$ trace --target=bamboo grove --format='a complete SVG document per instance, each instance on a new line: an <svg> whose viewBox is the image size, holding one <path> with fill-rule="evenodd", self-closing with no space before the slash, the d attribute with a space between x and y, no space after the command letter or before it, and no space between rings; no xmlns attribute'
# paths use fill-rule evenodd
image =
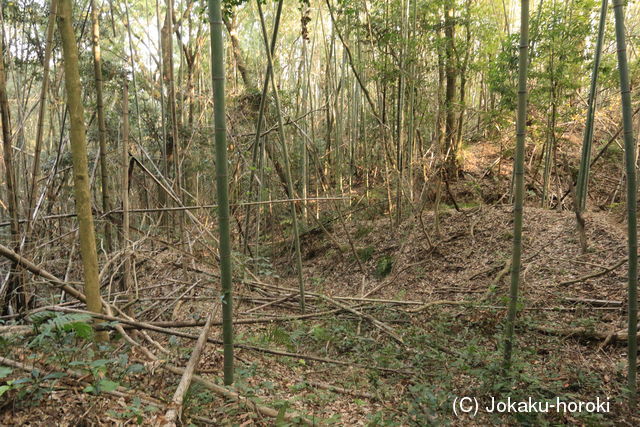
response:
<svg viewBox="0 0 640 427"><path fill-rule="evenodd" d="M238 289L260 284L271 258L284 256L283 272L295 280L295 289L264 306L293 302L302 317L319 301L336 303L319 292L305 266L305 240L323 234L362 277L361 299L370 298L363 284L378 273L369 270L353 226L362 212L378 218L402 240L403 223L417 221L423 234L418 245L438 254L438 242L448 242L442 214L448 209L463 212L469 202L512 207L511 249L504 269L511 283L500 290L503 301L498 344L502 352L501 375L510 378L518 353L528 262L527 207L571 211L582 255L590 253L589 212L626 206L627 267L627 391L630 408L635 408L637 365L637 157L639 58L636 54L640 5L620 0L523 1L487 0L138 0L126 2L94 0L1 0L0 110L3 163L0 167L0 254L11 262L0 273L0 315L13 319L39 308L79 298L94 315L131 320L141 291L136 274L136 251L143 245L164 245L194 258L205 257L216 267L207 286L216 288L221 314L224 385L234 384L234 323ZM617 145L615 192L606 203L596 203L593 175ZM488 140L497 159L480 173L469 172L476 155ZM567 160L568 145L580 152L574 162ZM35 276L43 277L53 288L33 284ZM99 328L98 341L108 342L110 334ZM60 261L55 276L46 270Z"/></svg>

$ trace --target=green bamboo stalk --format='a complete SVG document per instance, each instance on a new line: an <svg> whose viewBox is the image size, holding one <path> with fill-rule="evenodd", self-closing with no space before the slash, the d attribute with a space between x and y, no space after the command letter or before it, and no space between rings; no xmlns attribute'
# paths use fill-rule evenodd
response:
<svg viewBox="0 0 640 427"><path fill-rule="evenodd" d="M514 205L514 232L511 277L510 296L509 307L505 331L504 356L504 372L508 372L510 368L514 337L514 327L517 311L518 296L522 248L523 201L524 197L524 156L526 133L527 101L527 78L529 39L529 0L521 0L521 24L519 50L519 64L518 101L516 140L516 151L514 169L515 184Z"/></svg>
<svg viewBox="0 0 640 427"><path fill-rule="evenodd" d="M234 371L233 360L232 289L231 260L229 218L228 183L226 141L224 56L222 30L223 25L220 0L208 0L208 7L211 37L211 57L212 79L214 94L214 113L217 191L218 201L219 236L220 246L219 251L222 300L224 364L224 382L226 386L232 384Z"/></svg>
<svg viewBox="0 0 640 427"><path fill-rule="evenodd" d="M278 122L278 130L282 145L285 167L288 192L291 199L295 198L289 155L285 137L279 96L274 76L272 71L270 76ZM305 291L304 282L302 274L302 264L299 234L299 227L296 209L294 200L290 202L293 226L294 242L296 255L297 275L300 293L300 308L303 313L305 312ZM267 54L268 65L273 71L273 62L268 39L261 3L257 2L265 50ZM284 0L279 0L280 6Z"/></svg>
<svg viewBox="0 0 640 427"><path fill-rule="evenodd" d="M583 141L580 167L577 180L576 193L576 207L581 212L585 210L588 187L589 170L590 168L589 160L591 155L591 151L593 135L593 125L596 103L597 83L602 47L604 36L607 12L608 0L602 0L597 40L595 50L588 103L588 108Z"/></svg>
<svg viewBox="0 0 640 427"><path fill-rule="evenodd" d="M252 149L252 166L257 164L258 155L264 147L265 142L260 144L263 123L269 84L272 71L271 66L268 65L265 75L261 95L256 126L256 134ZM274 24L269 51L274 55L277 37L279 29L280 19L283 5L279 2L274 20ZM247 206L245 217L245 223L244 228L245 232L243 249L245 253L249 253L249 226L251 215L251 207ZM250 197L253 195L253 184L255 180L255 176L256 170L252 167L249 180L248 193ZM257 193L259 202L261 197L261 180Z"/></svg>
<svg viewBox="0 0 640 427"><path fill-rule="evenodd" d="M638 260L637 253L638 246L637 239L637 219L636 215L637 193L635 162L635 145L633 135L632 110L626 47L624 17L624 0L613 0L618 63L620 79L621 99L623 120L627 185L628 247L628 344L628 384L629 406L632 411L636 405L637 349L637 313L638 309L637 302L637 264Z"/></svg>

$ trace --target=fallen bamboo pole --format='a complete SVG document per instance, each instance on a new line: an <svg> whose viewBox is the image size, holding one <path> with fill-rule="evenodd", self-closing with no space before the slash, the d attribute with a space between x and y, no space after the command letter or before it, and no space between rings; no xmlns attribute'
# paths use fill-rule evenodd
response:
<svg viewBox="0 0 640 427"><path fill-rule="evenodd" d="M183 406L184 397L191 384L196 367L199 362L200 356L205 345L212 322L213 315L211 312L194 348L189 361L183 373L179 384L174 394L168 410L165 414L165 418L166 422L163 427L175 427L177 419L181 418Z"/></svg>

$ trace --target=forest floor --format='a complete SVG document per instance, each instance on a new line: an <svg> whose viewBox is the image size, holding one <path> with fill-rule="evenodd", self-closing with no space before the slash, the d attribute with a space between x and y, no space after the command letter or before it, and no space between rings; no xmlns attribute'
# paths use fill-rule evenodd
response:
<svg viewBox="0 0 640 427"><path fill-rule="evenodd" d="M438 233L432 211L410 212L398 228L391 225L390 216L364 200L361 206L344 206L345 221L324 221L325 230L310 227L302 235L303 265L306 287L306 314L300 314L290 238L272 244L266 256L255 261L236 255L235 278L236 343L236 375L234 389L242 398L234 401L222 397L201 381L193 384L186 398L183 418L186 425L273 425L275 420L258 413L256 403L277 410L276 424L397 425L579 424L586 425L640 425L640 417L626 410L624 395L626 376L626 246L625 227L609 197L616 180L600 179L594 187L592 205L610 208L585 214L588 251L582 254L573 212L529 207L525 208L521 302L512 374L508 380L501 374L502 340L508 294L513 225L511 205L488 205L501 199L510 165L491 164L503 172L487 169L484 161L453 189L459 210L446 197L438 218ZM212 241L202 233L201 244L184 249L160 239L146 238L136 244L135 267L138 295L131 305L136 319L170 330L193 335L192 339L148 330L146 342L162 361L151 362L115 334L109 344L96 346L84 338L84 318L72 313L35 312L25 320L36 326L0 336L0 356L23 364L23 368L0 369L0 425L70 425L159 424L180 377L164 369L168 363L184 367L207 314L213 309L219 319L218 277ZM477 398L482 408L494 399L577 402L610 401L608 413L563 412L500 414L480 410L475 417L454 415L453 399L468 396ZM198 368L199 375L216 384L222 384L222 348L216 344L207 346ZM40 265L62 278L69 262L66 255ZM101 281L111 289L119 280L117 269L106 269ZM604 164L593 170L594 175L611 173ZM220 339L220 325L213 326L210 339ZM535 196L537 185L535 178L527 189ZM118 293L109 291L111 301Z"/></svg>
<svg viewBox="0 0 640 427"><path fill-rule="evenodd" d="M512 379L505 381L499 373L500 349L509 277L508 266L512 241L510 207L477 206L457 212L452 209L441 212L439 235L426 236L434 219L431 213L405 221L397 230L385 219L349 221L346 226L365 271L360 271L344 230L336 223L327 226L329 234L308 232L303 242L308 318L300 318L295 295L297 284L290 266L290 247L283 245L273 264L262 264L259 280L248 278L237 286L237 315L244 319L273 317L272 322L237 325L237 341L254 348L237 349L236 390L251 400L328 423L343 425L395 425L529 423L638 424L640 418L630 416L623 404L626 364L624 340L625 258L625 230L605 212L586 215L589 250L581 255L572 213L533 208L525 209L522 304ZM0 424L76 424L82 418L87 425L131 422L158 423L164 410L126 395L118 398L86 390L86 383L107 377L137 394L162 401L171 397L178 378L145 361L136 350L126 352L118 341L102 351L103 365L93 370L86 358L88 345L69 346L64 335L48 336L27 347L14 346L6 357L39 366L41 373L5 394ZM201 321L215 300L215 269L174 250L156 246L137 253L139 287L157 286L143 292L147 309L138 320ZM501 415L480 412L474 419L456 417L451 410L453 397L474 396L488 405L491 397L541 400L590 401L611 399L609 414L564 413ZM242 404L226 401L197 383L189 393L184 418L195 424L272 424ZM168 353L163 357L184 366L194 341L150 333ZM219 383L222 359L219 346L209 346L199 365L199 373ZM83 380L57 375L65 365L88 372ZM289 355L273 355L255 348L278 350ZM323 363L313 358L330 359L338 363Z"/></svg>

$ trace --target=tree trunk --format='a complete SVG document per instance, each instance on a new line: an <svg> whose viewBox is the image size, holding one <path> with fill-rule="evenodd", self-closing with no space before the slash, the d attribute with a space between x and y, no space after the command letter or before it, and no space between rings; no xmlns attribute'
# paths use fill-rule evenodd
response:
<svg viewBox="0 0 640 427"><path fill-rule="evenodd" d="M5 56L4 37L0 42L0 116L2 124L3 154L6 178L7 196L7 206L10 218L11 247L12 246L17 248L19 244L20 232L18 217L18 201L16 191L16 180L13 162L13 151L11 139L11 123L7 92L6 89L6 80L4 68ZM6 295L6 303L15 293L16 301L16 308L19 310L26 307L26 295L21 295L20 282L20 275L12 273L7 280L9 284ZM1 7L0 10L0 23L4 24L2 20Z"/></svg>
<svg viewBox="0 0 640 427"><path fill-rule="evenodd" d="M457 73L455 59L455 23L452 15L453 11L453 4L452 0L447 0L445 3L444 17L445 47L445 72L446 78L445 101L446 116L445 121L445 139L446 179L457 177L458 168L457 161L457 154L455 124L455 114L454 103Z"/></svg>
<svg viewBox="0 0 640 427"><path fill-rule="evenodd" d="M82 104L81 85L78 61L78 50L72 22L72 11L71 0L61 0L59 7L58 24L62 42L65 83L70 120L70 142L72 155L74 190L76 209L79 228L80 249L84 273L84 289L87 301L87 307L91 312L101 313L102 309L100 295L98 263L93 218L91 208L91 195L89 185L86 139L86 130L84 120L84 109ZM106 339L106 334L100 334L99 338Z"/></svg>
<svg viewBox="0 0 640 427"><path fill-rule="evenodd" d="M124 252L124 256L123 275L121 283L121 290L130 296L131 258L129 251L129 228L130 224L129 207L129 155L128 151L129 139L129 113L128 90L128 83L125 78L123 91L122 136L121 159L121 175L122 213L122 248Z"/></svg>
<svg viewBox="0 0 640 427"><path fill-rule="evenodd" d="M232 51L235 61L237 70L240 74L246 90L250 92L258 91L253 77L245 62L242 49L238 35L237 28L237 21L235 11L232 7L229 14L223 14L222 18L230 38Z"/></svg>

